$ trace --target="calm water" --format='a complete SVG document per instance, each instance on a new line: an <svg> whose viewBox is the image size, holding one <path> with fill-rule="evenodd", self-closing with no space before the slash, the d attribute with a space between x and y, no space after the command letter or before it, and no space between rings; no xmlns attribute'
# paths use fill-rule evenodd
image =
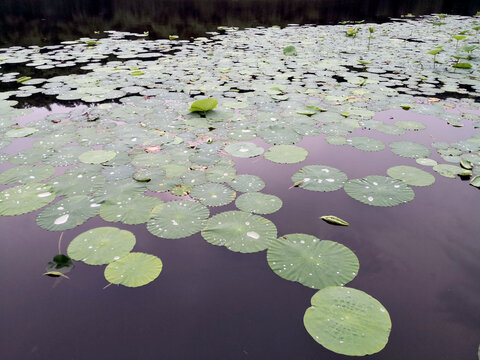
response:
<svg viewBox="0 0 480 360"><path fill-rule="evenodd" d="M1 360L66 359L168 359L336 360L352 358L333 354L316 343L303 328L302 317L315 290L282 279L271 271L266 261L266 253L238 254L206 243L200 235L178 240L159 239L149 233L144 226L114 225L134 232L137 238L135 249L159 256L165 265L160 277L148 286L135 289L113 286L105 289L104 268L77 263L68 280L41 277L46 264L57 252L58 233L43 230L34 223L36 213L15 217L0 217L0 320L0 356ZM309 150L309 156L302 164L282 165L259 159L236 160L238 173L257 174L268 184L263 192L278 195L285 205L277 213L265 216L276 224L279 235L301 232L343 243L355 252L360 262L360 274L348 285L366 292L381 301L389 311L393 325L389 343L382 352L366 358L380 360L475 360L480 339L480 253L479 191L458 179L449 179L435 174L436 184L425 188L415 188L416 198L410 203L391 208L370 207L353 200L341 190L329 193L314 193L297 188L289 190L291 175L305 165L323 164L340 168L352 179L373 174L384 175L387 168L396 165L414 165L416 161L395 156L388 149L374 153L366 153L350 147L332 147L319 137L305 137L299 145ZM360 8L354 1L177 1L173 2L137 1L15 1L3 0L0 4L0 41L4 44L39 44L92 35L92 29L109 29L139 31L149 30L162 38L176 32L184 37L202 35L220 25L246 26L311 22L328 23L348 19L384 19L406 13L448 12L471 14L479 10L478 1L364 1ZM428 144L432 141L451 142L469 137L473 130L469 124L463 128L454 128L431 116L414 116L404 110L378 113L375 118L386 121L417 120L427 125L427 129L401 138ZM65 233L63 252L71 239L89 228L112 225L97 217ZM349 228L333 227L320 220L321 215L334 214L349 221ZM352 134L376 137L387 143L400 138L357 130ZM39 108L30 118L43 117L49 111ZM212 209L212 214L236 208L232 205ZM55 105L52 111L69 111ZM0 165L2 172L9 165Z"/></svg>

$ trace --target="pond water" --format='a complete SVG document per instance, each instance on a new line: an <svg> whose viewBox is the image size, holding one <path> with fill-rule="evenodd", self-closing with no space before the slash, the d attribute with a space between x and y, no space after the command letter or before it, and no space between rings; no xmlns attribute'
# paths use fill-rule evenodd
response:
<svg viewBox="0 0 480 360"><path fill-rule="evenodd" d="M29 136L1 136L0 141L0 174L21 164L53 164L56 172L42 182L49 183L76 166L86 175L133 163L137 168L154 166L142 157L147 146L160 146L171 164L186 166L184 171L169 166L171 172L203 172L206 166L259 176L266 185L260 192L277 196L284 203L278 211L263 216L276 226L278 235L302 233L344 244L359 258L360 270L348 286L374 296L388 311L393 326L385 348L367 359L476 359L480 340L480 313L478 188L468 184L479 171L479 49L467 60L472 69L452 69L451 56L459 53L451 36L467 29L465 44L479 45L478 17L434 17L381 24L356 24L239 30L225 28L211 38L191 43L157 38L203 36L221 25L246 27L314 23L335 23L340 20L363 19L380 22L405 13L456 12L471 16L479 9L476 2L365 2L365 7L355 8L352 1L298 2L269 1L240 3L180 1L169 3L168 12L154 1L71 1L55 8L44 1L35 15L29 2L1 2L4 46L55 44L82 36L90 38L56 48L2 49L0 68L0 127L3 135L20 127L38 130ZM43 276L46 264L56 255L60 231L47 231L35 222L46 207L31 212L14 216L0 216L0 284L3 290L0 305L0 354L2 359L45 359L60 355L69 359L152 359L348 359L353 357L334 353L317 343L304 328L303 317L316 290L282 278L270 269L266 251L245 254L209 244L201 233L172 239L155 236L144 226L105 221L97 215L64 232L60 251L65 254L70 242L83 232L106 225L131 231L137 237L134 251L157 255L164 265L158 279L138 288L109 285L104 276L105 266L92 266L77 260L67 279ZM435 184L413 187L415 199L392 207L371 206L356 200L344 191L310 191L304 188L306 177L295 187L291 176L308 165L323 165L342 170L350 180L385 174L388 169L399 164L419 168L434 176ZM227 152L225 146L241 139L228 131L252 130L258 137L244 140L266 151L274 144L294 144L309 151L305 160L287 164L267 160L265 154L248 158ZM460 160L471 159L473 175L446 177L415 160L426 156L442 164L460 165ZM77 159L87 150L115 150L115 160L88 166ZM390 145L399 141L425 145L431 155L398 156ZM196 115L187 111L193 101L207 96L220 100L217 109ZM156 191L152 181L142 190L147 196L169 201L194 199ZM67 143L44 146L36 142L53 134L73 138ZM335 215L350 222L348 227L333 226L319 219L324 215ZM234 201L222 206L209 206L210 216L238 209ZM96 34L92 31L112 30L149 32L148 37L138 34ZM426 51L443 44L436 67ZM111 179L96 189L107 192L123 185ZM369 137L358 146L334 145L356 137ZM87 197L101 203L108 195L86 191ZM61 151L80 144L82 148L69 157ZM295 45L297 56L282 53L286 45ZM360 27L359 36L346 37L349 28ZM371 152L372 138L386 146ZM95 55L75 63L89 48ZM367 27L374 27L371 53ZM21 76L51 79L36 83ZM0 191L19 185L5 182ZM137 55L161 52L149 58ZM422 124L419 130L402 129ZM337 49L339 38L346 49ZM57 66L73 61L72 67ZM19 161L18 152L28 157ZM182 183L175 175L174 186ZM27 153L34 145L36 154Z"/></svg>

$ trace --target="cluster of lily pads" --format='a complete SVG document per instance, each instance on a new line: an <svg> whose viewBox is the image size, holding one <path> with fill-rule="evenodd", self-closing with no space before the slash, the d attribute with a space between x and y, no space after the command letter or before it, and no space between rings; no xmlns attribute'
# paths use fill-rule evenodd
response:
<svg viewBox="0 0 480 360"><path fill-rule="evenodd" d="M340 146L350 146L364 152L389 151L405 159L406 164L389 168L385 173L350 180L345 172L327 164L306 165L291 175L293 191L329 192L343 189L350 197L370 206L396 206L415 199L413 187L432 186L436 176L409 163L415 162L449 178L475 176L470 183L480 188L480 134L459 142L422 144L403 140L389 142L388 147L374 135L386 134L400 137L408 132L422 131L427 127L419 121L400 121L390 123L374 119L376 112L392 109L436 116L452 125L452 131L461 126L480 127L480 117L476 101L480 93L479 56L454 42L463 41L470 49L478 45L478 17L434 16L375 25L360 23L351 36L350 26L296 26L277 28L234 29L192 42L175 40L149 40L140 35L131 40L131 34L111 32L107 39L82 39L56 46L0 49L0 70L14 66L20 71L0 73L0 82L19 84L15 90L0 92L0 161L8 169L0 174L0 183L9 186L0 193L0 216L14 216L42 209L36 216L37 226L50 231L67 231L98 215L107 222L131 225L146 223L148 231L162 239L179 239L198 233L209 243L243 254L267 250L267 262L275 274L318 290L304 316L305 327L315 340L332 351L349 355L363 355L378 352L387 344L391 324L388 312L379 302L363 292L343 286L357 275L360 261L345 245L299 232L278 237L276 225L264 216L276 212L284 205L278 196L261 192L266 183L254 174L236 174L234 158L260 158L279 164L298 164L306 160L309 152L297 144L306 136L315 136L333 151L341 151ZM104 265L107 282L131 287L142 286L154 280L162 270L162 261L154 255L132 252L136 237L129 231L107 226L88 230L71 241L67 251L70 258L93 265ZM67 113L53 113L26 123L23 119L30 109L18 109L16 98L27 98L35 94L53 96L51 101L84 104ZM57 67L70 67L72 74L45 78L41 72ZM211 217L209 208L227 205L234 201L238 210L223 211ZM31 79L21 74L22 66L34 67L40 76ZM32 138L32 148L13 152L17 144ZM429 156L434 148L448 164L440 164ZM68 259L58 258L50 268L60 270ZM443 46L431 64L429 48ZM324 220L341 225L349 224L331 215ZM351 135L356 131L369 132L373 137ZM453 66L462 62L466 55L471 66Z"/></svg>

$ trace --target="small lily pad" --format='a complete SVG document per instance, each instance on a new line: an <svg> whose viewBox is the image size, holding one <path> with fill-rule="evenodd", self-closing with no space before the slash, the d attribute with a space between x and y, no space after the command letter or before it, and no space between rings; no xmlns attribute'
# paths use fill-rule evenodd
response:
<svg viewBox="0 0 480 360"><path fill-rule="evenodd" d="M334 191L342 188L347 180L346 174L335 168L322 165L310 165L302 168L292 176L291 180L294 182L294 186L298 186L306 190L327 192L330 191Z"/></svg>
<svg viewBox="0 0 480 360"><path fill-rule="evenodd" d="M421 144L413 142L407 141L400 141L396 142L391 142L389 145L393 153L403 157L410 158L422 158L429 157L430 153L429 149L425 146Z"/></svg>
<svg viewBox="0 0 480 360"><path fill-rule="evenodd" d="M102 150L91 150L93 151L88 151L83 153L79 156L79 160L84 163L93 164L99 164L107 162L111 160L116 157L116 152L114 151Z"/></svg>
<svg viewBox="0 0 480 360"><path fill-rule="evenodd" d="M236 143L230 144L225 147L225 151L232 155L236 157L245 158L249 158L261 155L264 151L263 147L261 147L249 142L240 142Z"/></svg>
<svg viewBox="0 0 480 360"><path fill-rule="evenodd" d="M249 192L239 196L236 200L235 203L238 209L246 212L250 212L258 214L269 214L273 213L277 211L282 207L282 203L281 199L274 195L269 194L265 194L257 192Z"/></svg>
<svg viewBox="0 0 480 360"><path fill-rule="evenodd" d="M107 281L113 284L118 284L130 287L136 287L143 286L151 282L157 278L162 270L163 264L159 258L153 255L136 252L132 252L109 264L105 269L104 275Z"/></svg>
<svg viewBox="0 0 480 360"><path fill-rule="evenodd" d="M220 206L227 205L235 199L236 195L235 191L222 184L216 183L206 183L193 187L190 193L191 197L200 201L205 205L210 206Z"/></svg>
<svg viewBox="0 0 480 360"><path fill-rule="evenodd" d="M18 128L10 130L5 133L5 136L12 138L17 138L30 136L31 135L38 131L36 128L24 127L26 128Z"/></svg>
<svg viewBox="0 0 480 360"><path fill-rule="evenodd" d="M276 145L269 148L267 152L263 155L266 159L276 163L287 164L299 163L305 160L308 154L307 150L295 145Z"/></svg>
<svg viewBox="0 0 480 360"><path fill-rule="evenodd" d="M237 191L246 193L247 192L252 192L261 191L265 186L265 184L261 178L257 176L248 174L242 174L236 176L229 184L233 189Z"/></svg>

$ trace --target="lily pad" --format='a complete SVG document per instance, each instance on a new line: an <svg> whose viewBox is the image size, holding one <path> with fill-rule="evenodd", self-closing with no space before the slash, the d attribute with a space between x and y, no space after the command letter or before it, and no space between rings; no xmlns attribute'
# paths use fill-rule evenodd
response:
<svg viewBox="0 0 480 360"><path fill-rule="evenodd" d="M416 161L418 164L426 166L432 166L432 167L438 164L437 161L434 160L429 158L417 158Z"/></svg>
<svg viewBox="0 0 480 360"><path fill-rule="evenodd" d="M26 128L18 128L10 130L5 133L5 136L12 138L17 138L30 136L31 135L38 131L36 128L24 127Z"/></svg>
<svg viewBox="0 0 480 360"><path fill-rule="evenodd" d="M367 137L351 137L346 139L346 144L350 145L360 150L365 151L371 152L376 151L380 151L384 149L385 147L384 143L376 139L371 138Z"/></svg>
<svg viewBox="0 0 480 360"><path fill-rule="evenodd" d="M292 176L291 180L294 182L294 186L298 186L306 190L327 192L330 191L334 191L342 188L347 180L346 174L335 168L322 165L310 165L302 168Z"/></svg>
<svg viewBox="0 0 480 360"><path fill-rule="evenodd" d="M203 112L208 111L213 109L218 105L218 101L213 98L210 98L206 99L198 100L192 103L190 108L189 111L194 112Z"/></svg>
<svg viewBox="0 0 480 360"><path fill-rule="evenodd" d="M414 131L422 130L426 129L426 127L423 123L415 121L397 121L396 123L395 121L395 126L407 130L416 130Z"/></svg>
<svg viewBox="0 0 480 360"><path fill-rule="evenodd" d="M119 259L129 253L133 248L136 242L135 237L130 231L123 230L113 227L98 227L80 234L72 240L67 249L67 253L72 259L85 262L90 265L101 265L108 264Z"/></svg>
<svg viewBox="0 0 480 360"><path fill-rule="evenodd" d="M224 246L231 251L245 253L251 253L261 251L266 249L270 241L276 238L277 234L277 230L274 224L270 221L260 216L240 211L228 211L216 215L209 219L201 233L204 239L211 244L218 246Z"/></svg>
<svg viewBox="0 0 480 360"><path fill-rule="evenodd" d="M298 146L292 145L276 145L269 148L267 152L263 155L266 159L276 163L287 164L299 163L305 160L308 154L308 151Z"/></svg>
<svg viewBox="0 0 480 360"><path fill-rule="evenodd" d="M359 267L358 259L352 251L343 245L339 243L327 240L320 240L313 236L305 234L290 234L281 237L271 242L268 249L267 256L267 260L271 269L278 275L283 278L292 281L296 281L304 285L312 288L321 289L328 286L343 285L353 280L358 273Z"/></svg>
<svg viewBox="0 0 480 360"><path fill-rule="evenodd" d="M152 210L151 217L147 224L147 230L154 235L162 238L173 239L183 238L194 234L200 231L204 227L206 219L210 216L208 208L198 202L177 200L164 203L157 206Z"/></svg>
<svg viewBox="0 0 480 360"><path fill-rule="evenodd" d="M414 167L408 166L395 166L387 169L387 173L391 178L402 180L409 185L416 186L427 186L432 185L435 181L435 177L429 173L420 169Z"/></svg>
<svg viewBox="0 0 480 360"><path fill-rule="evenodd" d="M414 191L401 180L395 179L388 177L373 175L371 175L364 178L350 180L345 184L344 189L347 194L353 198L365 204L376 206L388 207L397 205L411 201L415 196Z"/></svg>
<svg viewBox="0 0 480 360"><path fill-rule="evenodd" d="M280 198L274 195L260 193L258 192L249 192L239 196L236 200L235 204L237 207L239 209L246 212L250 212L260 214L269 214L273 213L277 211L281 208L283 204Z"/></svg>
<svg viewBox="0 0 480 360"><path fill-rule="evenodd" d="M248 174L242 174L236 176L229 184L233 189L237 191L246 193L247 192L252 192L261 191L265 186L265 184L261 178L257 176Z"/></svg>
<svg viewBox="0 0 480 360"><path fill-rule="evenodd" d="M227 205L235 199L236 195L235 191L222 184L216 183L206 183L194 187L190 192L191 197L200 201L205 205L210 206L220 206Z"/></svg>
<svg viewBox="0 0 480 360"><path fill-rule="evenodd" d="M24 183L39 182L48 178L54 174L55 170L54 166L47 165L43 165L29 166L25 165L9 169L0 174L0 183L3 184L20 183Z"/></svg>
<svg viewBox="0 0 480 360"><path fill-rule="evenodd" d="M225 147L225 151L232 155L236 157L245 158L249 158L261 155L264 151L263 147L261 147L249 142L240 142L236 143L230 144Z"/></svg>
<svg viewBox="0 0 480 360"><path fill-rule="evenodd" d="M306 310L304 317L304 326L313 339L323 346L332 351L341 354L353 356L360 356L377 353L386 346L391 329L391 322L389 314L383 305L375 299L362 291L346 287L333 286L318 291L311 299L312 306Z"/></svg>
<svg viewBox="0 0 480 360"><path fill-rule="evenodd" d="M109 264L105 269L104 275L107 281L113 284L118 284L130 287L136 287L143 286L151 282L157 278L162 270L163 264L159 258L153 255L142 253L132 252Z"/></svg>
<svg viewBox="0 0 480 360"><path fill-rule="evenodd" d="M136 195L130 195L124 194L116 198L109 199L102 204L100 208L100 215L105 221L114 222L120 222L131 225L145 223L149 220L152 209L163 202L159 199L154 197L135 194Z"/></svg>
<svg viewBox="0 0 480 360"><path fill-rule="evenodd" d="M425 146L421 144L413 142L407 141L399 141L397 142L393 142L389 144L390 147L393 153L400 156L408 158L422 158L429 157L430 153L429 149Z"/></svg>
<svg viewBox="0 0 480 360"><path fill-rule="evenodd" d="M84 163L93 164L99 164L107 162L111 160L116 157L116 152L114 151L102 150L91 150L93 151L88 151L83 153L79 156L79 160Z"/></svg>
<svg viewBox="0 0 480 360"><path fill-rule="evenodd" d="M464 168L455 165L445 164L438 164L433 167L433 170L439 173L440 175L451 178L456 178L457 175L464 176L468 176L472 174L473 173L469 170L463 169Z"/></svg>
<svg viewBox="0 0 480 360"><path fill-rule="evenodd" d="M0 215L5 216L10 216L24 214L39 209L53 201L56 196L53 192L51 186L46 184L32 183L25 185L21 185L6 189L0 192Z"/></svg>

